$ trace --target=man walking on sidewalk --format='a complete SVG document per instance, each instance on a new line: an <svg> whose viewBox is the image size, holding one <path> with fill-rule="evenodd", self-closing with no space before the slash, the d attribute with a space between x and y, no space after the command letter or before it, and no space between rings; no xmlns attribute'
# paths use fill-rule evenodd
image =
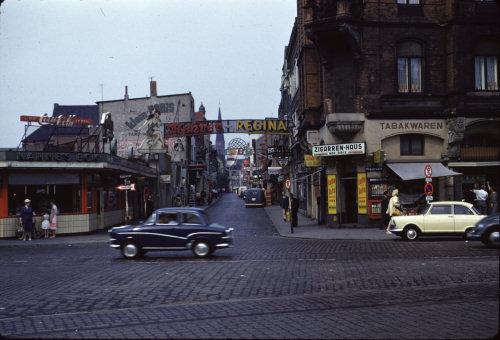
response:
<svg viewBox="0 0 500 340"><path fill-rule="evenodd" d="M294 197L294 195L290 193L290 198L291 222L291 227L293 232L293 227L297 227L298 225L298 208L299 206L298 199Z"/></svg>
<svg viewBox="0 0 500 340"><path fill-rule="evenodd" d="M280 205L282 209L283 215L283 220L285 221L287 220L286 215L287 212L289 207L289 198L286 196L284 191L283 190Z"/></svg>

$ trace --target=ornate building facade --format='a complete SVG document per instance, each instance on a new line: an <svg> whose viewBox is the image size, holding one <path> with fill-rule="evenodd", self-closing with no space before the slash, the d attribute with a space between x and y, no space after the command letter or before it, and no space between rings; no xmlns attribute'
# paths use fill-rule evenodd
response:
<svg viewBox="0 0 500 340"><path fill-rule="evenodd" d="M426 203L424 165L433 164L432 183L435 189L431 200L461 200L467 185L489 182L499 185L500 156L499 150L500 93L498 88L500 45L499 7L497 2L454 0L429 1L419 0L414 1L396 0L387 2L352 0L325 1L321 0L298 0L296 20L285 52L281 92L280 117L289 118L295 128L292 139L282 139L293 151L293 163L287 168L294 183L293 190L302 198L300 206L304 213L332 226L347 224L376 225L380 214L379 202L383 191L398 188L403 202L409 211L416 211ZM362 152L318 154L321 162L310 168L305 159L314 155L321 145L336 149L356 144L363 145Z"/></svg>

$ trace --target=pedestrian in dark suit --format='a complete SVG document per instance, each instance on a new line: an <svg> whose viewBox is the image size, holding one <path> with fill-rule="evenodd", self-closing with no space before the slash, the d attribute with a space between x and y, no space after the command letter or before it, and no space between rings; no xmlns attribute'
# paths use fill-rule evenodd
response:
<svg viewBox="0 0 500 340"><path fill-rule="evenodd" d="M285 192L282 192L282 196L281 200L280 205L282 209L283 216L283 220L286 221L286 212L288 211L289 205L289 199L285 194Z"/></svg>
<svg viewBox="0 0 500 340"><path fill-rule="evenodd" d="M298 212L299 204L298 199L293 196L293 194L290 194L291 204L290 208L291 210L291 227L297 227L298 225Z"/></svg>
<svg viewBox="0 0 500 340"><path fill-rule="evenodd" d="M384 192L381 203L381 223L379 229L384 229L386 228L389 221L389 216L387 213L388 206L389 202L389 191L384 191Z"/></svg>

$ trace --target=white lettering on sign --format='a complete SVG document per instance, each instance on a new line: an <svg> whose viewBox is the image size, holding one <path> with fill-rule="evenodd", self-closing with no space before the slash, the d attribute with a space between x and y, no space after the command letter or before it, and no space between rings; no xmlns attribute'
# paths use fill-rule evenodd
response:
<svg viewBox="0 0 500 340"><path fill-rule="evenodd" d="M331 156L346 155L365 154L365 142L361 143L350 143L344 144L326 145L312 146L312 156Z"/></svg>

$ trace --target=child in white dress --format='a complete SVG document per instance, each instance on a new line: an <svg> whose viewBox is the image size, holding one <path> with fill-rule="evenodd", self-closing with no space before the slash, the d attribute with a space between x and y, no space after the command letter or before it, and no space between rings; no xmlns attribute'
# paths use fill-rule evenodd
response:
<svg viewBox="0 0 500 340"><path fill-rule="evenodd" d="M50 214L50 209L46 211L46 212L43 216L43 220L41 224L41 226L44 232L44 238L48 238L49 237L50 227L50 220L49 222Z"/></svg>

